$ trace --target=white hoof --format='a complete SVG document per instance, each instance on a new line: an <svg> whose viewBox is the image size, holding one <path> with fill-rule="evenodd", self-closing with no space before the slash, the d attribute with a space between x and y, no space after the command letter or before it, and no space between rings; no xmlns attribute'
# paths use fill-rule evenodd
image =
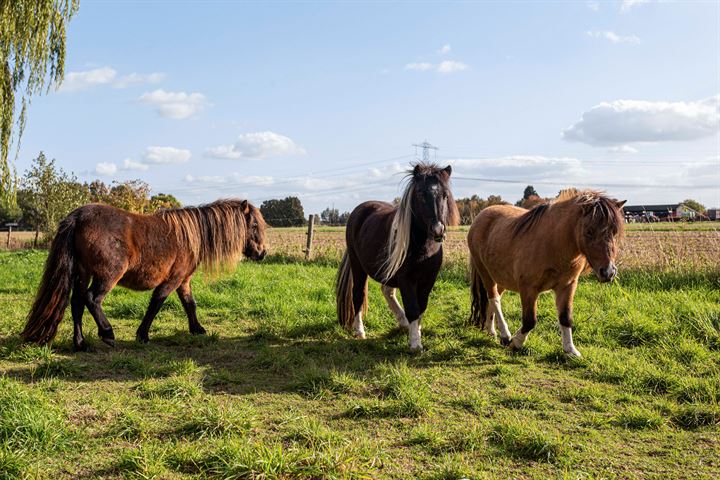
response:
<svg viewBox="0 0 720 480"><path fill-rule="evenodd" d="M577 349L573 348L573 349L569 351L565 351L566 356L570 358L580 358L583 356L582 355Z"/></svg>
<svg viewBox="0 0 720 480"><path fill-rule="evenodd" d="M355 331L354 333L354 337L358 339L362 339L362 340L366 339L366 335L364 331Z"/></svg>
<svg viewBox="0 0 720 480"><path fill-rule="evenodd" d="M407 319L408 318L403 317L397 320L397 324L399 328L407 330L409 327L409 323Z"/></svg>

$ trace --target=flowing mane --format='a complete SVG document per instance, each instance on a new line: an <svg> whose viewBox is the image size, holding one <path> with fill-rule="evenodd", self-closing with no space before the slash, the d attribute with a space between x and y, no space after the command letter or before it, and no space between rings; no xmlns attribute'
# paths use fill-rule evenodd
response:
<svg viewBox="0 0 720 480"><path fill-rule="evenodd" d="M201 264L208 270L214 270L224 264L236 262L241 256L245 245L247 228L245 216L246 209L250 209L257 221L262 222L262 217L255 214L256 208L245 201L238 199L222 199L208 204L174 209L162 210L155 214L164 220L170 229L176 236L179 245L189 250L195 262Z"/></svg>
<svg viewBox="0 0 720 480"><path fill-rule="evenodd" d="M447 181L440 173L444 170L436 164L419 163L406 174L407 183L395 211L387 245L387 257L381 268L380 277L387 280L393 277L401 267L406 257L409 248L412 222L412 196L417 184L417 175L424 177L434 176L447 187ZM446 226L456 226L459 221L459 213L450 189L446 187L447 199L447 207L445 215L441 220Z"/></svg>
<svg viewBox="0 0 720 480"><path fill-rule="evenodd" d="M519 217L513 231L514 236L518 236L532 229L553 205L571 202L584 207L584 215L590 215L592 219L596 220L597 225L602 229L599 234L609 229L616 235L623 232L624 220L620 209L616 206L615 202L600 191L592 190L579 190L575 188L569 188L561 191L553 201L537 205Z"/></svg>

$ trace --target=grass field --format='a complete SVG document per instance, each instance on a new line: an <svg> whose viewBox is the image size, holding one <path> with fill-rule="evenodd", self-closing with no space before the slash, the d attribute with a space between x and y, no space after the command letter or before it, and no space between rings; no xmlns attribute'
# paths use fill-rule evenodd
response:
<svg viewBox="0 0 720 480"><path fill-rule="evenodd" d="M342 232L335 229L319 232L313 263L299 262L302 231L277 229L269 233L274 255L262 263L242 262L233 273L214 279L199 277L193 282L200 320L211 334L204 337L190 337L180 302L170 298L152 328L150 345L137 345L133 337L150 295L116 288L105 301L105 309L116 331L117 346L111 349L96 338L93 320L85 313L86 334L94 351L71 354L71 322L67 318L52 349L21 345L17 338L40 277L45 251L0 252L0 478L456 478L717 478L720 471L720 280L718 232L684 232L685 240L708 248L701 258L669 236L651 237L652 252L628 255L618 281L605 286L588 276L581 282L575 304L575 341L584 358L567 361L562 352L551 295L540 297L538 326L521 352L511 353L479 331L464 324L469 309L461 231L448 240L449 260L434 291L423 324L425 352L410 356L405 334L397 330L376 284L371 284L367 341L354 341L335 324L333 284ZM503 308L513 330L519 326L519 297L506 293Z"/></svg>

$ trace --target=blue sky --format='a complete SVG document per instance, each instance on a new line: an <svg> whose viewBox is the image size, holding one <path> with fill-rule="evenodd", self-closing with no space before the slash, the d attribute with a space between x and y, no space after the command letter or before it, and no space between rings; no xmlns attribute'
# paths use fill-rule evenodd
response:
<svg viewBox="0 0 720 480"><path fill-rule="evenodd" d="M428 3L242 3L229 1L149 2L84 0L69 29L66 79L59 90L33 100L17 166L21 173L40 150L83 180L144 179L157 192L169 192L190 205L232 195L255 201L298 194L309 213L333 205L345 211L368 199L391 199L398 194L401 172L416 155L411 145L426 140L438 146L437 162L453 164L455 196L499 194L514 202L528 182L546 197L567 186L594 186L635 203L676 202L691 196L711 206L720 206L720 8L716 2L611 1Z"/></svg>

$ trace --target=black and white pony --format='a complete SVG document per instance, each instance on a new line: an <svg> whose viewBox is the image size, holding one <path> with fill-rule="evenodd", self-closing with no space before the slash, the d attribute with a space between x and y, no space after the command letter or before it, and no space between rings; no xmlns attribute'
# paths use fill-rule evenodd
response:
<svg viewBox="0 0 720 480"><path fill-rule="evenodd" d="M346 328L352 329L356 337L365 338L363 316L367 310L367 282L368 276L381 283L384 296L400 327L409 329L410 350L422 350L420 320L426 309L429 297L442 263L443 253L442 248L446 227L458 224L459 214L449 186L451 167L441 168L434 164L418 163L408 174L408 182L398 206L378 201L364 202L355 208L348 219L346 234L347 247L336 280L337 311L339 323ZM395 297L396 288L400 290L404 306L404 311Z"/></svg>

